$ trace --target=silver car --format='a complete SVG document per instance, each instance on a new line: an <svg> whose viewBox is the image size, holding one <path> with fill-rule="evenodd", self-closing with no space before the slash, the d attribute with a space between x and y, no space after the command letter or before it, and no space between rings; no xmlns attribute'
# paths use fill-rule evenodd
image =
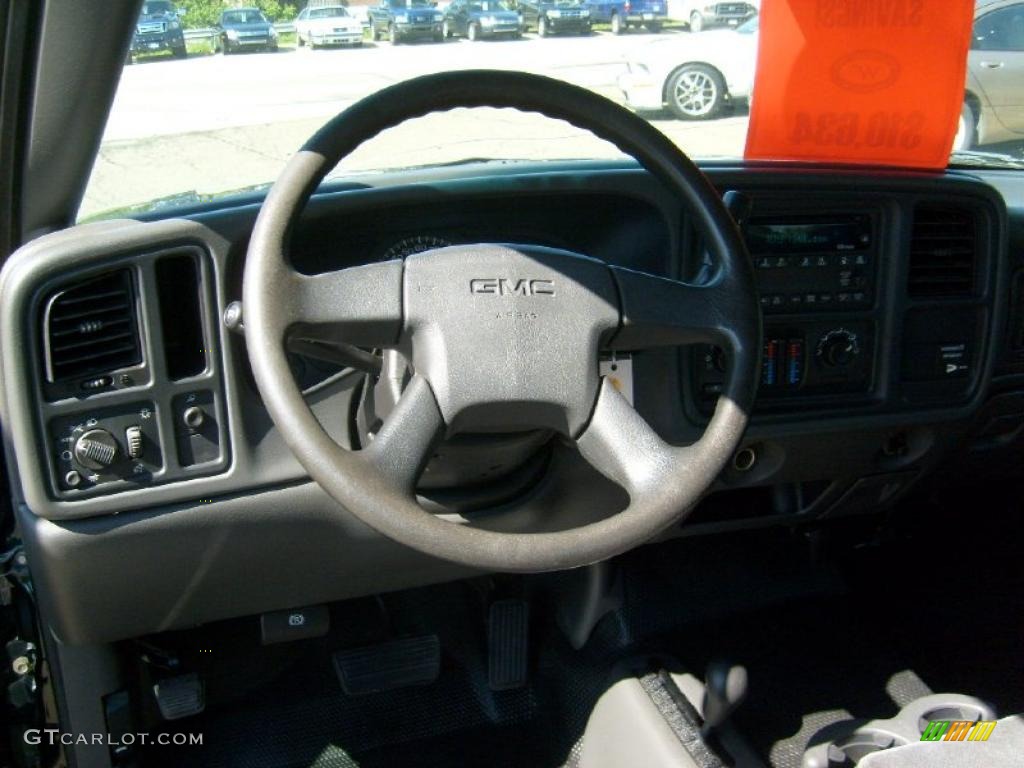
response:
<svg viewBox="0 0 1024 768"><path fill-rule="evenodd" d="M965 98L954 148L958 150L967 150L976 146L1018 139L1024 135L1024 30L1024 2L1020 0L981 0L977 3L971 43Z"/></svg>

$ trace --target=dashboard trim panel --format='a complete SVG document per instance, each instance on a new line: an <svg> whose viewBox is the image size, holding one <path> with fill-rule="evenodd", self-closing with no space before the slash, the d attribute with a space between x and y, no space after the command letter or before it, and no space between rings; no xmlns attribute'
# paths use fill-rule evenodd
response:
<svg viewBox="0 0 1024 768"><path fill-rule="evenodd" d="M0 287L2 314L4 410L9 438L22 474L24 499L34 513L57 521L190 501L300 481L304 476L266 416L248 380L243 338L231 338L216 320L229 301L236 299L247 237L258 208L249 203L241 207L196 212L192 218L148 222L116 221L84 225L33 241L12 258ZM72 502L54 499L33 465L44 437L38 419L35 386L25 377L35 353L19 330L38 300L40 287L80 271L110 266L139 254L192 246L210 254L209 270L217 291L210 310L223 389L231 456L221 474ZM646 201L662 213L669 227L670 251L665 256L664 272L677 277L690 268L679 259L686 232L678 206L645 172L630 167L592 168L584 162L579 169L543 173L502 168L490 176L453 180L448 169L433 177L429 171L404 174L405 186L385 177L379 186L324 191L313 197L303 221L339 216L341 220L366 206L407 204L463 196L508 197L511 202L525 194L614 194ZM822 205L822 199L850 200L849 189L861 187L856 197L897 200L888 215L897 215L911 200L960 197L987 211L991 227L988 254L1006 253L1006 212L997 192L966 174L821 173L779 170L707 168L708 175L719 190L739 189L756 198L807 196ZM748 434L761 436L871 429L885 430L915 424L948 422L966 418L981 404L994 367L994 346L1004 314L1005 265L1001 258L988 272L978 303L986 308L984 342L974 383L967 397L955 403L896 405L890 383L878 388L879 399L842 414L808 403L796 413L757 413ZM669 403L640 398L640 408L667 440L685 442L698 433L704 417L695 407L685 354L650 355L635 362L634 377L647 377L684 394ZM898 338L902 319L879 312L882 306L904 305L897 294L904 284L897 265L890 263L906 233L892 231L878 246L884 251L880 266L890 279L879 277L875 308L867 311L876 318L878 338ZM343 445L349 444L348 428L336 414L342 401L330 397L351 398L351 386L323 394L320 410L338 420L328 428ZM898 354L888 347L880 353L876 374L881 382L891 381Z"/></svg>

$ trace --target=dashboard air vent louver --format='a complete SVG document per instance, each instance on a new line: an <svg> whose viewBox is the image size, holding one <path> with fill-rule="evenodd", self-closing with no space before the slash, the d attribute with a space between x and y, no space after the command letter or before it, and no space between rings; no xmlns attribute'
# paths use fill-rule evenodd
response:
<svg viewBox="0 0 1024 768"><path fill-rule="evenodd" d="M940 298L972 296L975 287L977 252L976 216L968 209L934 205L920 205L915 209L911 240L908 282L908 294L914 298Z"/></svg>
<svg viewBox="0 0 1024 768"><path fill-rule="evenodd" d="M138 364L141 360L140 342L135 312L131 273L126 269L98 276L54 293L46 303L44 321L45 355L47 378L50 382L62 382L97 373L102 373Z"/></svg>

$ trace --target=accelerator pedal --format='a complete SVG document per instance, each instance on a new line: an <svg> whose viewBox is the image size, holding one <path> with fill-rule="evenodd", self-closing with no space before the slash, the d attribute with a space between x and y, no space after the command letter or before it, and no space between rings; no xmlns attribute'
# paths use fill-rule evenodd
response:
<svg viewBox="0 0 1024 768"><path fill-rule="evenodd" d="M489 612L488 633L489 668L489 687L495 691L509 690L522 687L527 681L529 633L529 606L526 601L517 599L498 600L491 604Z"/></svg>
<svg viewBox="0 0 1024 768"><path fill-rule="evenodd" d="M439 676L441 658L439 638L435 635L391 641L373 646L337 651L333 657L333 663L343 690L348 696L357 696L388 691L411 686L425 685L435 682Z"/></svg>

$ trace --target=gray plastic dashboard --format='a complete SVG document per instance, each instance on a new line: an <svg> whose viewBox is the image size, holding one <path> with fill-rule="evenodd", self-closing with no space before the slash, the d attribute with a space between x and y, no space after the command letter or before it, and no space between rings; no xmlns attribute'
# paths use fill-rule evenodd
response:
<svg viewBox="0 0 1024 768"><path fill-rule="evenodd" d="M85 225L36 239L13 256L0 277L0 339L5 437L18 479L19 523L59 635L72 642L112 638L447 579L465 572L390 543L358 523L307 480L267 416L249 377L243 338L227 331L220 319L228 303L239 298L245 249L259 201L243 201L166 220L114 221ZM967 175L872 174L715 168L708 171L719 190L740 189L754 199L754 216L766 212L805 215L868 206L880 217L875 297L870 305L836 321L871 324L873 363L866 397L856 400L809 398L756 412L745 444L758 452L754 468L726 470L716 486L719 490L821 482L830 489L802 512L827 515L872 477L904 478L900 490L927 473L962 438L986 395L1000 349L1006 306L1008 223L1003 199L993 188ZM621 200L622 219L577 246L612 262L677 276L699 270L700 251L675 202L645 174L629 166L583 165L550 170L521 167L426 171L375 179L374 184L330 187L313 199L295 241L313 251L317 268L347 266L376 256L354 233L359 221L372 233L393 232L395 243L414 232L437 233L439 216L421 213L486 201L508 202L501 236L517 225L513 213L523 200L576 202ZM920 307L904 295L910 211L921 200L964 205L980 217L978 290L962 302L929 302L941 309L966 306L978 318L970 377L954 394L909 399L898 377L905 316ZM123 265L139 274L145 369L132 386L54 403L43 397L38 320L42 301L57 287ZM80 417L141 402L152 404L163 436L175 434L175 398L201 388L214 394L223 447L215 462L191 473L173 465L173 441L164 440L164 466L149 479L96 493L67 491L54 468L53 418ZM150 298L148 265L161 253L193 253L201 266L203 329L211 356L202 374L168 382L160 361L160 320ZM639 356L632 362L637 407L666 440L682 443L697 438L704 422L691 353L675 350ZM533 512L518 520L485 519L476 523L516 530L539 521L554 528L615 512L623 500L556 445L545 473L525 491L534 499ZM348 447L357 378L317 391L314 410L336 440ZM520 221L530 240L544 237L558 222ZM885 444L900 432L910 446L903 455L886 455ZM591 491L580 493L569 482L586 476ZM573 228L549 234L562 245ZM643 238L629 227L642 221ZM116 605L132 605L129 616Z"/></svg>

